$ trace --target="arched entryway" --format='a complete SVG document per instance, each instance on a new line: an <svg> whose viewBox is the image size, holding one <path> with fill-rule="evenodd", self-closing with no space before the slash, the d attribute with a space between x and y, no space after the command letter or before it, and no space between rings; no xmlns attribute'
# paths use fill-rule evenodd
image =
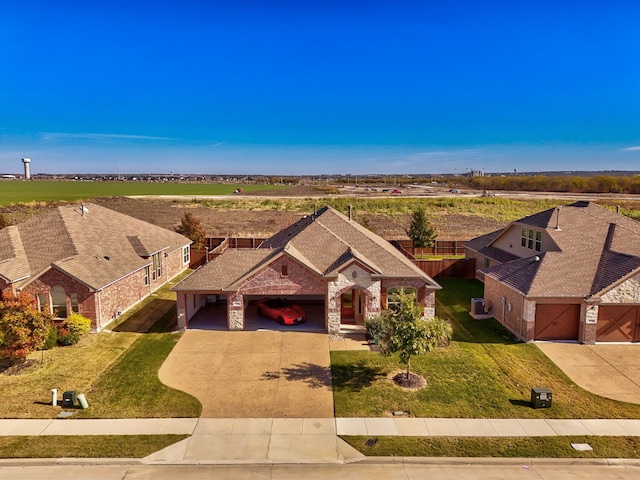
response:
<svg viewBox="0 0 640 480"><path fill-rule="evenodd" d="M340 320L342 324L364 325L364 320L366 313L367 297L368 293L366 290L354 287L350 287L342 291L340 295Z"/></svg>

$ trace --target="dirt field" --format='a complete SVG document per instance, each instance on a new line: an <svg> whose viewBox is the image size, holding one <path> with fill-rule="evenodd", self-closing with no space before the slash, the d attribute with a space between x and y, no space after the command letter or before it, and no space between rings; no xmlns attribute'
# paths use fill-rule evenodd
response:
<svg viewBox="0 0 640 480"><path fill-rule="evenodd" d="M312 212L275 211L271 210L255 211L239 209L218 208L214 206L208 207L193 203L188 199L107 197L94 200L94 202L111 209L172 230L179 223L186 210L193 213L205 227L210 237L249 237L262 238L270 236L296 221L304 215ZM438 219L437 227L439 240L466 240L505 226L494 220L476 216L449 214ZM355 218L376 233L386 239L406 239L406 230L410 221L410 215L389 216L378 214L354 212ZM12 224L23 222L32 216L56 205L52 203L47 205L17 205L0 208L0 213L4 214ZM300 186L284 190L260 192L258 197L324 198L327 194L312 187ZM241 197L251 199L252 195L248 194Z"/></svg>

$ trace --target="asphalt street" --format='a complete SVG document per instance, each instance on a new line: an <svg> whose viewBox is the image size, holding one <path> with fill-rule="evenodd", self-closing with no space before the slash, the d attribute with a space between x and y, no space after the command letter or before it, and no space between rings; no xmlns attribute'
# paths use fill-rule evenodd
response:
<svg viewBox="0 0 640 480"><path fill-rule="evenodd" d="M144 479L165 480L179 479L184 480L217 479L242 480L294 480L330 479L368 480L375 479L396 480L427 480L454 479L477 480L555 480L569 478L608 480L640 479L640 461L622 461L613 464L603 460L573 461L563 460L511 459L507 460L485 459L436 459L429 461L399 459L395 462L384 461L378 462L374 459L354 464L290 465L130 465L60 464L55 461L0 467L0 477L15 480L136 480Z"/></svg>

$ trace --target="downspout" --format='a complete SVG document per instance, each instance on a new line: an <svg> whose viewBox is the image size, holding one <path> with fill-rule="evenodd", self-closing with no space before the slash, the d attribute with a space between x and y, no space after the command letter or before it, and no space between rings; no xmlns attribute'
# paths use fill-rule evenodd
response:
<svg viewBox="0 0 640 480"><path fill-rule="evenodd" d="M102 318L101 303L100 299L101 295L101 291L99 290L95 292L96 304L97 311L98 315L97 316L97 320L96 331L100 331L101 330L102 322Z"/></svg>

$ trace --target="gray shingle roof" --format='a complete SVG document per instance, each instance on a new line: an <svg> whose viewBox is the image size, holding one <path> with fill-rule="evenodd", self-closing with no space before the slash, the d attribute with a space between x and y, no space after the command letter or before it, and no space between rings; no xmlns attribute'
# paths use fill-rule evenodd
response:
<svg viewBox="0 0 640 480"><path fill-rule="evenodd" d="M352 259L359 262L377 276L403 278L421 278L433 289L440 286L385 240L330 207L325 207L315 215L305 217L266 240L255 250L229 250L185 279L172 289L177 290L229 290L235 288L242 270L246 274L259 268L273 259L275 255L288 254L319 275L329 277L336 274L340 267Z"/></svg>
<svg viewBox="0 0 640 480"><path fill-rule="evenodd" d="M527 226L546 230L560 250L538 254L539 262L533 261L536 255L522 259L508 260L501 265L482 270L486 275L501 281L528 296L541 297L586 297L599 294L640 268L640 223L590 202L577 202L571 205L552 209L518 220L505 229ZM474 250L491 253L491 244L501 231L475 239L470 243Z"/></svg>
<svg viewBox="0 0 640 480"><path fill-rule="evenodd" d="M17 284L20 286L52 267L59 269L94 289L99 289L149 264L149 260L140 257L161 251L171 252L190 243L189 239L177 233L94 204L85 204L84 211L77 205L62 206L16 226L14 231L8 231L12 254L8 259L5 246L1 251L0 264L0 275L14 282L25 276L30 277Z"/></svg>

